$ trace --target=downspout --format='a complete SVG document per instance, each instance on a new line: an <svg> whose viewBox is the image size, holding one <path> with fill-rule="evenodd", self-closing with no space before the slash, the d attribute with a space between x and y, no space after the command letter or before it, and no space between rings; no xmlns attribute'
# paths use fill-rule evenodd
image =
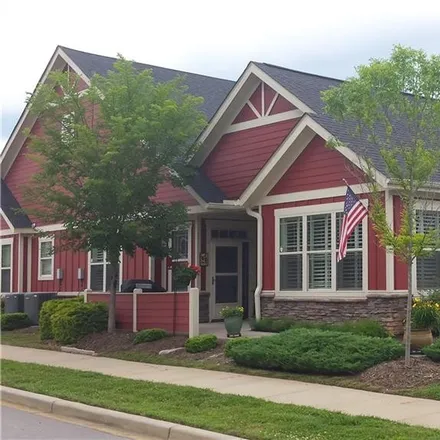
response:
<svg viewBox="0 0 440 440"><path fill-rule="evenodd" d="M255 317L257 321L261 319L261 308L260 297L262 289L263 267L263 219L261 213L261 208L260 206L258 212L253 211L251 208L246 208L246 213L250 216L256 218L257 222L257 285L254 293L255 313Z"/></svg>

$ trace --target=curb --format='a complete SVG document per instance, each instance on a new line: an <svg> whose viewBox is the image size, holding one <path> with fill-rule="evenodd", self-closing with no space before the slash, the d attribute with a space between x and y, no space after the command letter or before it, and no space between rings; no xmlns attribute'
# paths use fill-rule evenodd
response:
<svg viewBox="0 0 440 440"><path fill-rule="evenodd" d="M134 433L141 434L153 437L159 440L244 440L237 437L231 436L173 423L125 413L87 405L81 403L73 402L53 397L29 392L9 387L1 386L0 388L2 401L27 407L38 410L44 413L50 413L110 426Z"/></svg>

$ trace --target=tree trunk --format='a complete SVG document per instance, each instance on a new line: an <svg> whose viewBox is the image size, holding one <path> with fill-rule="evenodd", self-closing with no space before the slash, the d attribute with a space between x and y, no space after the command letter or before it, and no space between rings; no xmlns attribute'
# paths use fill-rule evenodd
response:
<svg viewBox="0 0 440 440"><path fill-rule="evenodd" d="M110 273L110 287L109 291L110 295L108 307L108 333L114 333L116 328L116 296L118 272L119 254L118 258L115 262L111 257L110 262L108 269Z"/></svg>
<svg viewBox="0 0 440 440"><path fill-rule="evenodd" d="M411 345L411 329L412 307L412 303L413 293L412 282L413 278L412 273L412 258L408 258L408 291L407 304L406 317L405 330L406 334L405 345L405 367L411 367L410 361Z"/></svg>

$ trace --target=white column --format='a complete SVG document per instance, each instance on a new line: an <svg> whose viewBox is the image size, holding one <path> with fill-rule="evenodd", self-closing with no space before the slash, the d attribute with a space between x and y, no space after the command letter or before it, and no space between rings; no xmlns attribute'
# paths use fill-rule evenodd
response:
<svg viewBox="0 0 440 440"><path fill-rule="evenodd" d="M90 289L85 289L84 292L84 303L87 303L88 299L88 294L91 294L92 292L92 290Z"/></svg>
<svg viewBox="0 0 440 440"><path fill-rule="evenodd" d="M137 332L137 295L142 293L142 289L136 288L133 292L133 332Z"/></svg>
<svg viewBox="0 0 440 440"><path fill-rule="evenodd" d="M31 292L32 286L31 282L32 272L32 240L33 240L32 236L28 236L27 249L27 292Z"/></svg>
<svg viewBox="0 0 440 440"><path fill-rule="evenodd" d="M386 251L386 289L389 294L395 290L394 279L394 252L388 248ZM385 192L385 210L387 222L391 229L394 230L394 211L393 196L388 189Z"/></svg>
<svg viewBox="0 0 440 440"><path fill-rule="evenodd" d="M194 253L195 251L194 261L197 266L200 266L200 262L201 242L201 220L200 216L195 217L194 226L194 235L195 239L194 241L195 245L194 246L195 248ZM196 278L195 283L195 287L200 288L201 286L201 278L200 276Z"/></svg>
<svg viewBox="0 0 440 440"><path fill-rule="evenodd" d="M199 336L199 288L190 288L189 291L189 337Z"/></svg>
<svg viewBox="0 0 440 440"><path fill-rule="evenodd" d="M24 267L23 262L24 264L23 241L23 236L22 234L18 234L18 271L17 269L18 276L18 280L17 289L19 293L23 293L23 283Z"/></svg>

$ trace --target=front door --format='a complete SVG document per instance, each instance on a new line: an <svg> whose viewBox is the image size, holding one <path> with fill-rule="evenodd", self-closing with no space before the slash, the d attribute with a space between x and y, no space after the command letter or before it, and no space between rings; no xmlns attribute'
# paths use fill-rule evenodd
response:
<svg viewBox="0 0 440 440"><path fill-rule="evenodd" d="M237 306L242 304L242 296L241 265L241 243L233 244L225 244L214 244L214 263L213 261L214 273L212 279L213 294L215 301L213 318L217 319L221 318L220 313L221 309L226 306Z"/></svg>

